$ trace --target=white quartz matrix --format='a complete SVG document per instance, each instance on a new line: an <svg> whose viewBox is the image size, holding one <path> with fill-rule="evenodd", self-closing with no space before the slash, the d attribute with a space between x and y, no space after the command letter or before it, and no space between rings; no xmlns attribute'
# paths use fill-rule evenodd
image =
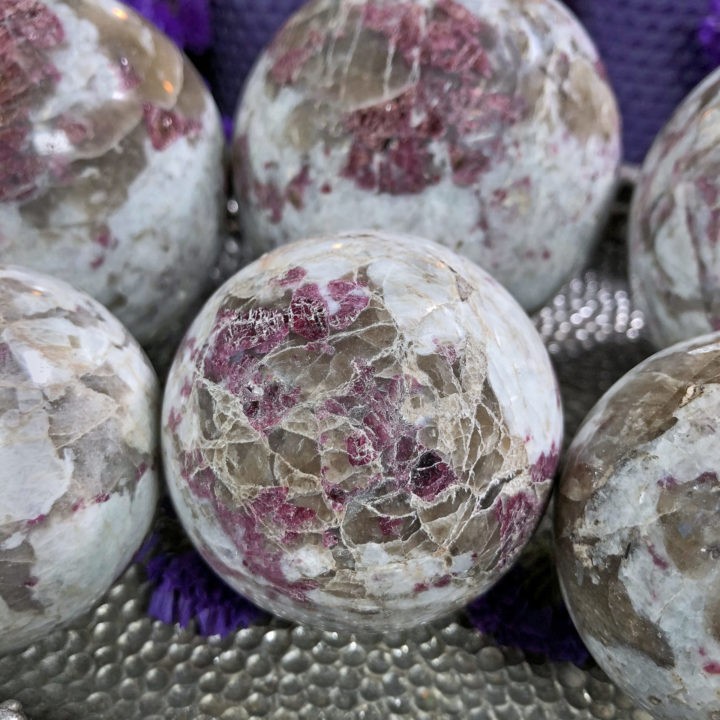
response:
<svg viewBox="0 0 720 720"><path fill-rule="evenodd" d="M158 493L155 462L157 446L156 418L159 390L156 376L138 345L119 322L95 300L63 283L37 273L0 265L0 653L28 645L95 604L128 563L149 529Z"/></svg>
<svg viewBox="0 0 720 720"><path fill-rule="evenodd" d="M219 225L223 204L222 132L217 109L198 74L170 40L115 0L13 0L0 6L0 261L19 264L58 276L85 291L106 305L143 344L161 338L171 323L179 321L202 291L219 250Z"/></svg>
<svg viewBox="0 0 720 720"><path fill-rule="evenodd" d="M720 717L720 448L717 429L720 412L720 332L678 344L646 360L620 380L592 410L570 448L556 498L556 535L560 576L571 613L590 652L611 678L657 720L714 720Z"/></svg>
<svg viewBox="0 0 720 720"><path fill-rule="evenodd" d="M508 569L535 528L547 500L561 444L562 419L557 385L543 344L523 310L498 283L472 263L437 244L414 237L375 233L350 233L282 246L242 270L217 291L191 326L172 367L165 392L162 421L163 454L170 491L181 520L204 558L229 584L265 608L291 619L329 627L384 629L413 626L457 609L487 588Z"/></svg>
<svg viewBox="0 0 720 720"><path fill-rule="evenodd" d="M287 242L318 234L364 228L412 233L435 240L472 259L503 283L526 309L540 306L586 258L611 201L620 154L618 110L595 48L577 20L556 0L315 0L306 4L289 20L257 62L238 108L233 151L235 185L245 237L258 253Z"/></svg>
<svg viewBox="0 0 720 720"><path fill-rule="evenodd" d="M705 79L682 103L655 141L645 161L635 191L630 220L630 272L634 298L644 313L651 338L659 347L720 329L720 68Z"/></svg>

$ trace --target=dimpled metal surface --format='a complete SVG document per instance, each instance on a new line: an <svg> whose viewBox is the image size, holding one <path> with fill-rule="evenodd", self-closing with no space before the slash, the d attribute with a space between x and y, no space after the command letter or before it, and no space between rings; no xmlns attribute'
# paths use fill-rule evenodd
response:
<svg viewBox="0 0 720 720"><path fill-rule="evenodd" d="M256 718L330 720L352 718L368 720L403 717L427 720L456 717L473 720L651 720L650 716L635 707L597 668L587 672L569 664L555 664L527 658L520 651L498 647L469 626L462 613L415 630L373 636L315 630L276 620L245 629L223 640L203 638L146 617L149 590L139 565L132 565L97 608L84 619L21 652L0 658L0 701L10 697L20 701L29 720L167 718L195 720ZM567 432L571 437L585 413L617 378L648 354L641 315L633 310L621 269L624 265L623 223L628 197L627 188L620 195L617 212L592 269L566 285L555 299L534 318L555 363L565 400ZM231 240L220 273L226 275L239 251ZM171 543L172 530L157 528Z"/></svg>

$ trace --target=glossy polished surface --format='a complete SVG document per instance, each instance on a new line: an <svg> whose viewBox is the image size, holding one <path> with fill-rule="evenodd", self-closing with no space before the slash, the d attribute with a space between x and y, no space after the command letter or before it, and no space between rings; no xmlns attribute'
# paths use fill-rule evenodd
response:
<svg viewBox="0 0 720 720"><path fill-rule="evenodd" d="M621 378L593 409L571 445L556 499L556 535L559 573L571 613L590 652L611 678L658 720L708 720L720 715L720 524L720 447L717 441L717 419L720 412L720 333L680 343L650 358Z"/></svg>
<svg viewBox="0 0 720 720"><path fill-rule="evenodd" d="M187 531L206 560L230 584L262 606L285 617L329 627L399 628L430 620L466 603L507 571L538 523L548 495L560 448L562 419L557 387L548 358L535 329L510 295L483 271L436 244L407 236L347 234L284 246L240 271L217 292L190 328L169 376L163 407L163 447L171 495Z"/></svg>
<svg viewBox="0 0 720 720"><path fill-rule="evenodd" d="M470 626L464 611L414 630L381 634L322 632L270 617L223 639L203 636L195 626L184 629L148 617L148 609L157 587L148 581L144 562L132 565L94 610L65 629L56 631L25 651L0 657L0 696L19 700L30 718L104 720L115 713L128 720L237 718L279 720L290 718L340 720L363 714L366 720L384 720L391 716L424 720L456 716L473 720L504 716L521 720L650 720L650 715L639 709L597 667L589 670L528 655L514 648L502 647ZM572 436L581 420L606 388L648 354L642 315L632 305L625 277L624 220L629 191L624 187L610 228L589 271L575 277L535 318L535 324L555 362L564 399L567 435ZM182 556L188 547L160 517L155 527L162 552ZM237 268L237 247L231 245L223 256L222 272ZM533 539L526 560L538 549Z"/></svg>
<svg viewBox="0 0 720 720"><path fill-rule="evenodd" d="M555 0L528 2L517 0L314 0L295 13L257 62L238 110L234 144L234 174L245 238L259 252L305 236L362 228L408 232L437 241L474 260L506 286L525 308L538 307L584 260L606 217L620 156L618 112L594 47L576 20Z"/></svg>
<svg viewBox="0 0 720 720"><path fill-rule="evenodd" d="M695 89L683 102L657 138L644 164L635 193L630 221L630 270L633 292L646 317L653 341L659 347L720 329L720 163L720 70L717 70Z"/></svg>
<svg viewBox="0 0 720 720"><path fill-rule="evenodd" d="M137 344L115 318L93 299L52 278L0 265L0 653L29 644L93 606L125 568L150 526L158 491L154 460L157 449L156 416L159 390L156 376Z"/></svg>
<svg viewBox="0 0 720 720"><path fill-rule="evenodd" d="M218 229L222 205L222 136L217 109L195 70L170 41L121 4L110 0L20 0L6 4L0 15L0 213L0 262L16 263L58 276L103 302L142 343L156 338L196 300L219 250Z"/></svg>

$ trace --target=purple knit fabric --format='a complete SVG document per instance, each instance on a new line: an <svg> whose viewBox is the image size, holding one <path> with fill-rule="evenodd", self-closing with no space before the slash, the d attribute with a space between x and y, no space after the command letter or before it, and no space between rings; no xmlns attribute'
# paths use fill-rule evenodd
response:
<svg viewBox="0 0 720 720"><path fill-rule="evenodd" d="M466 613L473 625L501 645L520 649L527 653L556 662L571 662L583 667L592 662L590 655L577 632L562 598L554 563L554 555L549 534L541 532L531 542L511 570L487 592L467 606Z"/></svg>
<svg viewBox="0 0 720 720"><path fill-rule="evenodd" d="M586 27L598 47L617 95L623 119L625 160L635 163L641 162L654 138L684 97L713 67L699 36L700 29L711 8L709 0L566 0L568 4Z"/></svg>
<svg viewBox="0 0 720 720"><path fill-rule="evenodd" d="M264 612L224 584L205 564L195 550L189 549L179 553L159 553L147 562L146 569L152 588L148 611L149 616L169 624L178 623L182 628L194 622L199 633L204 636L219 635L224 637L265 617Z"/></svg>
<svg viewBox="0 0 720 720"><path fill-rule="evenodd" d="M213 46L211 86L223 115L233 115L245 80L257 57L291 13L301 6L304 0L211 0L214 42Z"/></svg>
<svg viewBox="0 0 720 720"><path fill-rule="evenodd" d="M703 22L698 35L700 42L703 46L709 59L715 67L720 66L720 0L710 0L710 5L708 13Z"/></svg>
<svg viewBox="0 0 720 720"><path fill-rule="evenodd" d="M152 22L178 45L185 50L194 53L203 53L210 48L212 41L212 35L209 0L125 0L127 4Z"/></svg>
<svg viewBox="0 0 720 720"><path fill-rule="evenodd" d="M251 624L266 619L266 614L245 598L230 588L208 567L187 538L168 498L164 498L160 502L154 530L148 537L135 555L133 561L144 567L150 586L150 595L147 612L150 617L171 624L178 624L183 628L193 624L198 633L205 636L218 635L224 637Z"/></svg>

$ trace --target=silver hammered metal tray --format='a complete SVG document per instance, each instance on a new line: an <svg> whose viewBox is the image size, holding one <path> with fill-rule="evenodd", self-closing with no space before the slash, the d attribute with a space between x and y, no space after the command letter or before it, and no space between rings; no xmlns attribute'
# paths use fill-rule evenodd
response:
<svg viewBox="0 0 720 720"><path fill-rule="evenodd" d="M134 718L183 720L269 718L273 720L328 719L386 720L391 718L493 720L652 720L638 709L596 668L586 671L570 663L552 663L525 656L520 650L500 647L472 627L463 613L411 631L372 636L324 632L270 618L223 639L202 637L194 631L151 620L147 614L150 590L142 565L134 564L126 571L95 610L65 629L20 652L0 657L0 720L130 720ZM617 379L651 351L644 339L642 315L632 307L625 275L625 225L632 183L623 181L610 222L589 269L568 283L534 320L550 352L560 380L565 406L567 439L571 438L583 417L598 398ZM239 264L238 244L230 240L215 280L220 280ZM174 542L162 524L155 530L168 542Z"/></svg>

